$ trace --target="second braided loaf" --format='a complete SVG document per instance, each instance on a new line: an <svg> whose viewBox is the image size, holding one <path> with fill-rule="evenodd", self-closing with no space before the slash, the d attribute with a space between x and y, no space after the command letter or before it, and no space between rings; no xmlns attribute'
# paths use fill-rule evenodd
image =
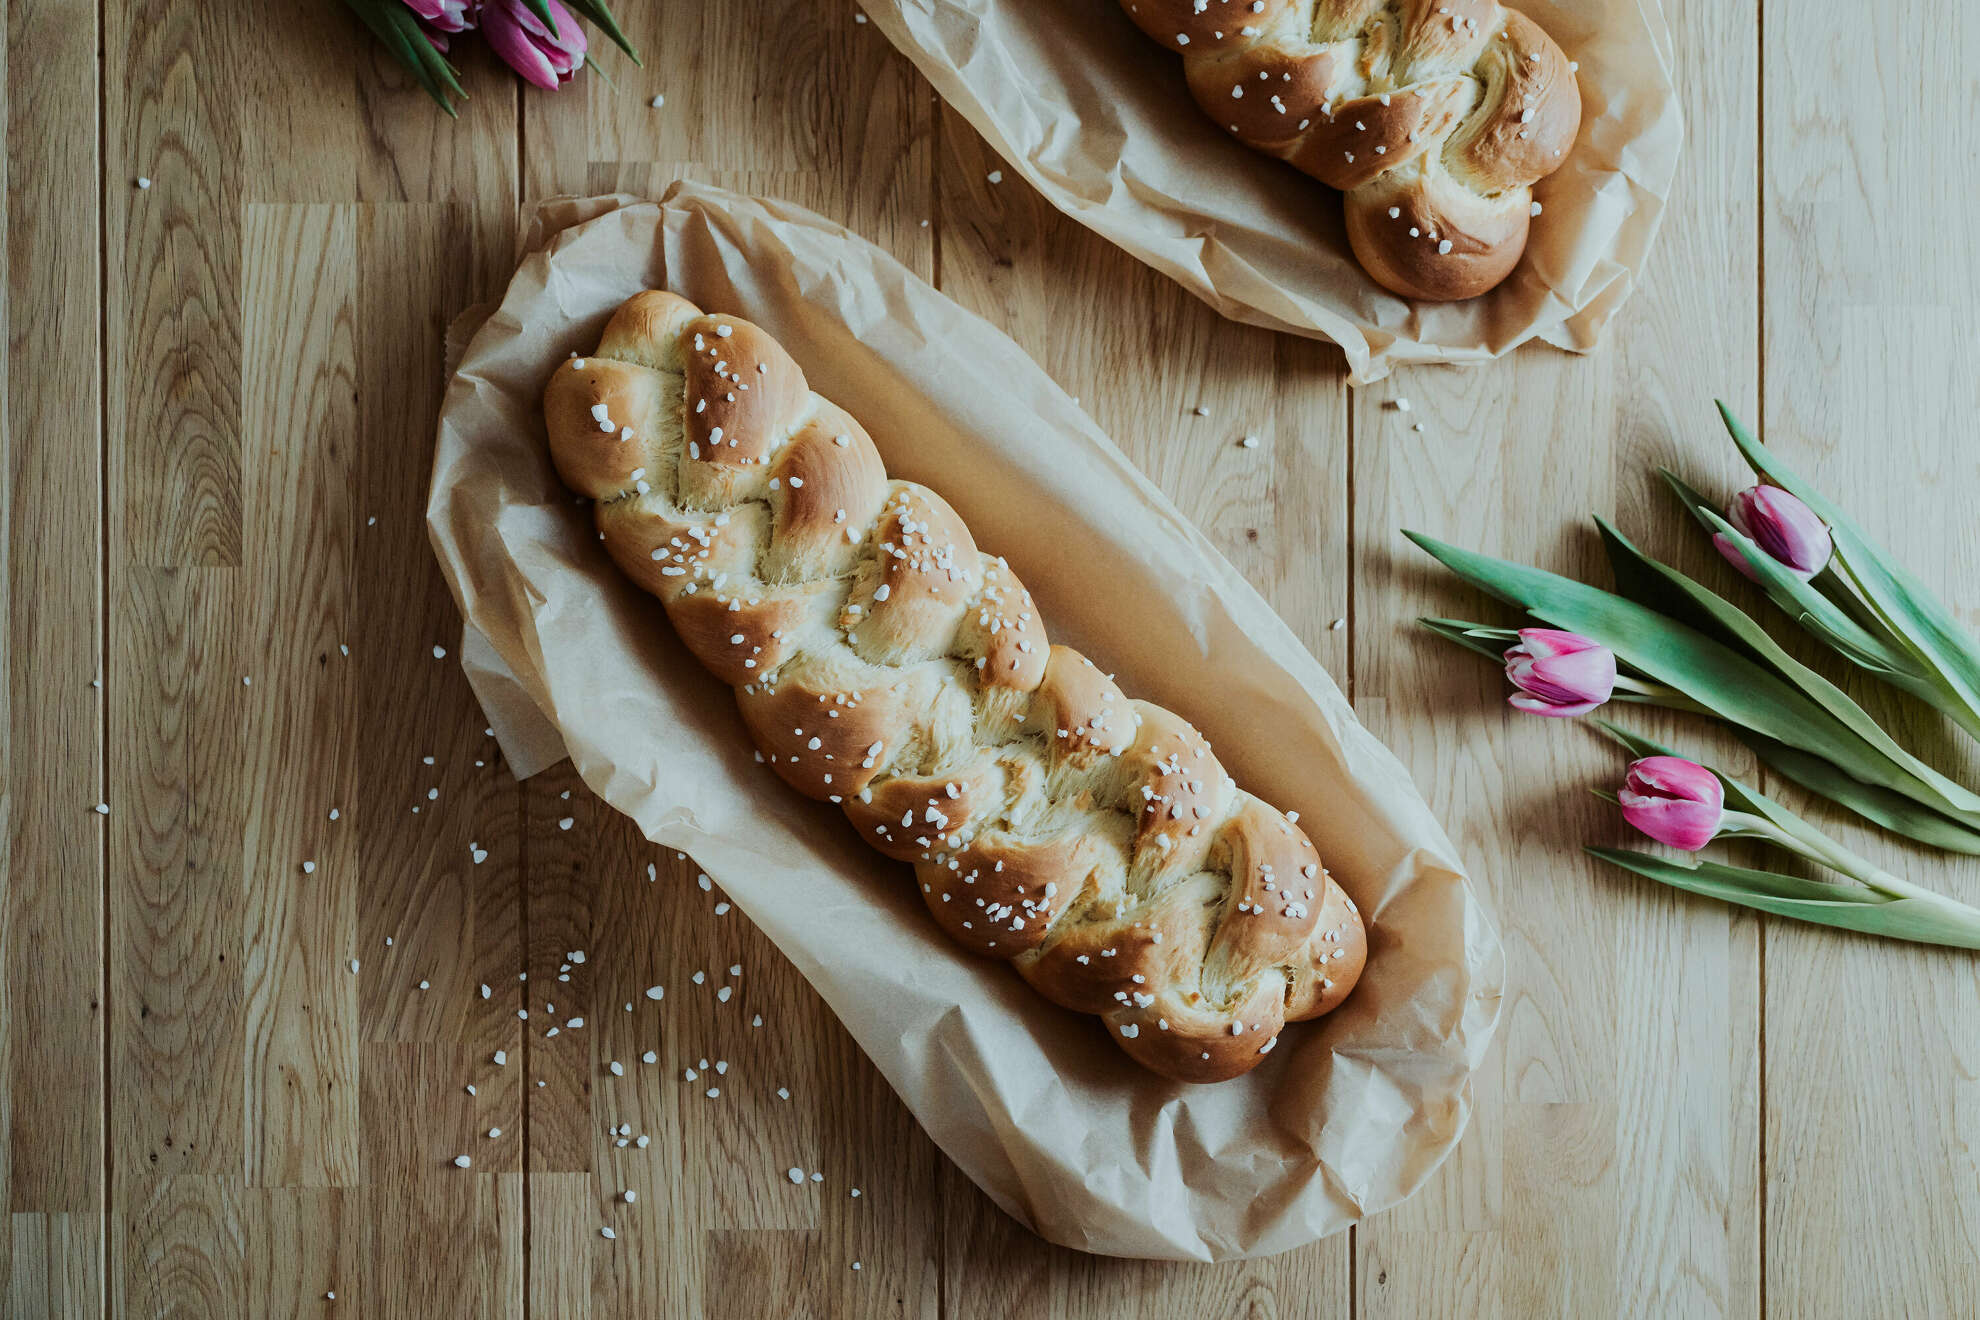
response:
<svg viewBox="0 0 1980 1320"><path fill-rule="evenodd" d="M932 490L890 478L860 424L809 388L797 363L762 329L658 291L638 294L616 311L594 353L556 369L544 399L551 453L565 484L593 500L597 530L620 569L660 600L683 641L710 671L731 685L763 761L798 792L838 804L869 845L914 867L926 906L946 934L972 952L1008 961L1049 1000L1104 1019L1110 1036L1143 1066L1176 1079L1214 1082L1247 1072L1274 1046L1284 1023L1325 1014L1352 990L1366 958L1363 922L1294 820L1235 786L1195 729L1167 709L1129 699L1083 655L1049 642L1029 593L1003 560L979 552L959 516Z"/></svg>
<svg viewBox="0 0 1980 1320"><path fill-rule="evenodd" d="M1343 192L1348 237L1357 260L1378 283L1406 297L1440 301L1473 297L1501 283L1525 249L1531 216L1539 213L1530 186L1560 167L1579 130L1581 107L1574 66L1536 22L1495 0L1120 0L1136 26L1182 56L1189 89L1201 107L1238 139Z"/></svg>

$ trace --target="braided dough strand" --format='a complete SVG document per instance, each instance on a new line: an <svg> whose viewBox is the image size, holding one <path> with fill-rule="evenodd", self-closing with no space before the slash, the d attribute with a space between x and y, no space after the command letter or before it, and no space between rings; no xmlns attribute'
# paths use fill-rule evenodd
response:
<svg viewBox="0 0 1980 1320"><path fill-rule="evenodd" d="M1559 167L1578 132L1581 108L1573 67L1553 40L1527 16L1491 0L1120 0L1137 27L1183 57L1188 86L1199 105L1238 139L1343 192L1349 244L1374 279L1402 296L1432 300L1466 299L1491 289L1507 277L1525 247L1534 205L1530 186Z"/></svg>
<svg viewBox="0 0 1980 1320"><path fill-rule="evenodd" d="M1361 917L1292 820L1236 787L1193 727L1163 708L1129 699L1083 655L1050 643L1029 593L1004 561L979 551L958 514L932 490L890 478L858 422L810 390L799 367L767 333L738 317L708 316L672 293L645 292L620 307L592 356L568 360L555 371L544 400L552 457L567 486L592 500L599 535L620 569L660 600L683 641L709 670L731 686L764 762L798 792L838 804L869 845L914 867L928 911L952 939L976 954L1005 960L1051 1001L1104 1019L1115 1042L1149 1069L1185 1081L1216 1081L1248 1072L1275 1043L1284 1023L1325 1014L1349 993L1364 963Z"/></svg>

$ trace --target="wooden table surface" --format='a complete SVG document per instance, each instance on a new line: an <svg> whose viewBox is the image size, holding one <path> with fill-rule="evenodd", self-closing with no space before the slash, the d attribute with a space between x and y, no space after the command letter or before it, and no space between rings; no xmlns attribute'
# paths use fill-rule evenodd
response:
<svg viewBox="0 0 1980 1320"><path fill-rule="evenodd" d="M1666 0L1689 132L1678 186L1647 276L1593 357L1530 349L1483 370L1415 370L1353 392L1333 348L1230 324L991 171L999 162L846 0L619 1L648 66L529 96L477 50L460 123L438 115L337 6L9 0L6 21L4 783L0 1277L9 1315L850 1316L1959 1315L1980 1296L1980 963L1757 919L1593 869L1576 845L1621 834L1587 787L1614 778L1616 760L1579 729L1510 715L1497 674L1412 632L1414 615L1485 608L1408 552L1401 525L1571 572L1599 572L1584 513L1599 509L1724 583L1651 473L1668 462L1724 493L1740 475L1709 406L1723 395L1975 619L1979 251L1970 232L1980 8L1907 0L1875 6ZM500 760L453 655L459 626L421 525L445 325L506 281L523 205L558 191L655 191L682 174L795 199L868 236L1023 343L1272 600L1413 771L1477 875L1508 946L1510 989L1461 1148L1414 1200L1343 1235L1274 1259L1216 1267L1103 1260L1040 1244L952 1169L771 944L560 768L519 784ZM1980 865L1901 854L1910 875L1980 901ZM1881 705L1916 740L1959 757L1931 724ZM723 1060L718 1100L682 1073Z"/></svg>

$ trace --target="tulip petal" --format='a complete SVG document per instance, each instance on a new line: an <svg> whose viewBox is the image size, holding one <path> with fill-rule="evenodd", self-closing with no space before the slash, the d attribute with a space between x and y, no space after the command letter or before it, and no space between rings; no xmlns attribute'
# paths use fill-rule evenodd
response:
<svg viewBox="0 0 1980 1320"><path fill-rule="evenodd" d="M405 4L429 27L439 32L457 33L473 27L477 19L478 4L471 4L469 0L404 0Z"/></svg>
<svg viewBox="0 0 1980 1320"><path fill-rule="evenodd" d="M1571 715L1584 713L1607 701L1613 693L1617 668L1613 651L1578 634L1550 629L1527 629L1520 632L1521 642L1504 653L1508 680L1534 700L1510 699L1516 708L1540 714L1536 703L1562 707L1558 714Z"/></svg>
<svg viewBox="0 0 1980 1320"><path fill-rule="evenodd" d="M1695 852L1707 845L1716 834L1722 813L1717 809L1701 803L1623 793L1619 795L1625 820L1650 838L1685 851Z"/></svg>
<svg viewBox="0 0 1980 1320"><path fill-rule="evenodd" d="M1558 696L1556 699L1606 701L1613 692L1616 675L1616 662L1613 654L1604 647L1553 656L1532 666L1531 678L1538 686L1527 689L1541 695Z"/></svg>
<svg viewBox="0 0 1980 1320"><path fill-rule="evenodd" d="M1714 532L1712 536L1712 543L1719 552L1739 573L1750 581L1758 583L1760 578L1750 565L1739 547L1728 537L1723 534Z"/></svg>
<svg viewBox="0 0 1980 1320"><path fill-rule="evenodd" d="M1649 837L1687 851L1698 851L1716 835L1724 814L1724 785L1712 771L1696 763L1674 756L1651 756L1632 763L1617 797L1626 821Z"/></svg>
<svg viewBox="0 0 1980 1320"><path fill-rule="evenodd" d="M557 25L555 33L521 0L487 0L483 15L483 32L496 53L529 83L552 91L582 68L588 43L580 25L556 0L546 0Z"/></svg>
<svg viewBox="0 0 1980 1320"><path fill-rule="evenodd" d="M496 53L529 83L547 90L555 90L559 85L557 74L547 58L530 42L521 39L505 40L496 35L502 30L493 23L483 29Z"/></svg>
<svg viewBox="0 0 1980 1320"><path fill-rule="evenodd" d="M1522 649L1537 659L1600 648L1600 644L1579 634L1563 630L1539 628L1524 628L1518 634Z"/></svg>
<svg viewBox="0 0 1980 1320"><path fill-rule="evenodd" d="M1716 774L1698 763L1677 756L1653 756L1638 760L1629 767L1628 777L1630 786L1638 791L1652 791L1669 796L1678 796L1708 802L1716 806L1723 803L1724 788Z"/></svg>
<svg viewBox="0 0 1980 1320"><path fill-rule="evenodd" d="M1569 703L1556 703L1525 693L1520 693L1508 697L1508 704L1525 713L1548 717L1573 717L1583 715L1598 708L1604 703L1600 701L1588 701Z"/></svg>
<svg viewBox="0 0 1980 1320"><path fill-rule="evenodd" d="M1728 519L1768 555L1801 576L1812 577L1826 567L1834 551L1830 529L1812 509L1794 495L1778 487L1762 484L1737 493L1728 509Z"/></svg>

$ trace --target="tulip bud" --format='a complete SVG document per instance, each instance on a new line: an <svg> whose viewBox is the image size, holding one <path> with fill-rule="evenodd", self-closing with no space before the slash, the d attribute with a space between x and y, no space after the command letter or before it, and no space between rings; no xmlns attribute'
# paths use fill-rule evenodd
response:
<svg viewBox="0 0 1980 1320"><path fill-rule="evenodd" d="M1549 717L1570 717L1587 713L1609 700L1617 680L1616 658L1611 650L1588 638L1571 632L1534 628L1519 631L1520 643L1504 652L1507 678L1522 691L1508 699L1510 705L1525 712Z"/></svg>
<svg viewBox="0 0 1980 1320"><path fill-rule="evenodd" d="M1655 840L1692 853L1705 846L1717 833L1724 817L1724 786L1713 772L1692 761L1673 756L1655 756L1636 761L1628 767L1625 784L1618 794L1624 817L1631 825Z"/></svg>
<svg viewBox="0 0 1980 1320"><path fill-rule="evenodd" d="M588 42L578 23L557 0L547 0L547 6L557 25L554 32L520 0L486 0L482 12L482 33L499 56L530 83L550 90L571 79L584 64Z"/></svg>
<svg viewBox="0 0 1980 1320"><path fill-rule="evenodd" d="M403 0L425 25L436 33L456 33L472 28L478 20L482 0ZM444 50L444 39L437 46Z"/></svg>
<svg viewBox="0 0 1980 1320"><path fill-rule="evenodd" d="M1758 485L1736 494L1727 510L1728 521L1766 554L1806 581L1825 569L1834 550L1829 528L1805 503L1787 491L1771 485ZM1755 576L1738 547L1722 534L1715 534L1714 542L1724 556L1749 579Z"/></svg>

